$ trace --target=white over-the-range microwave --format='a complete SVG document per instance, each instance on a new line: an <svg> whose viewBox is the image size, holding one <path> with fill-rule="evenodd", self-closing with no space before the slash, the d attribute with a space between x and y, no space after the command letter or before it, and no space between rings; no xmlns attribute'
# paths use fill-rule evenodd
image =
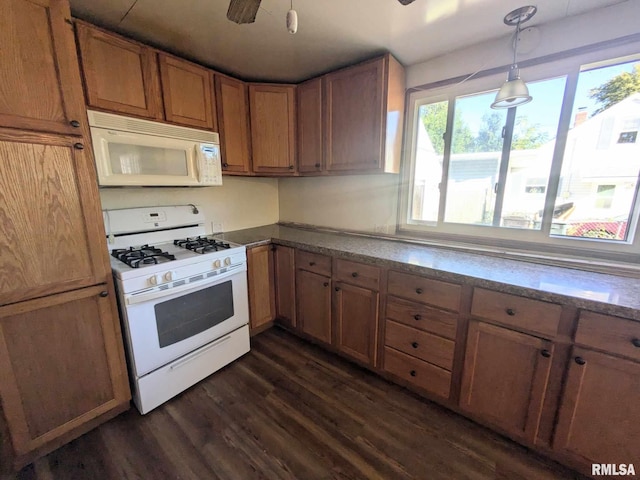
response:
<svg viewBox="0 0 640 480"><path fill-rule="evenodd" d="M222 185L222 176L219 137L217 133L95 111L88 111L88 115L99 183L100 186L211 186Z"/></svg>

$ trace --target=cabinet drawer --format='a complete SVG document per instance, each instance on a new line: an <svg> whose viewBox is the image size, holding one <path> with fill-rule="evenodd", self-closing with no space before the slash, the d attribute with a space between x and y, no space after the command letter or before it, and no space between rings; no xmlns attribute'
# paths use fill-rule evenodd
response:
<svg viewBox="0 0 640 480"><path fill-rule="evenodd" d="M297 268L313 272L319 274L327 276L331 276L331 257L306 251L296 250L296 266Z"/></svg>
<svg viewBox="0 0 640 480"><path fill-rule="evenodd" d="M443 369L385 346L384 369L388 372L432 393L445 398L449 398L451 379L451 373Z"/></svg>
<svg viewBox="0 0 640 480"><path fill-rule="evenodd" d="M342 282L374 290L379 290L380 270L378 267L361 263L338 259L336 262L336 279Z"/></svg>
<svg viewBox="0 0 640 480"><path fill-rule="evenodd" d="M430 332L446 338L454 340L456 338L457 322L457 315L441 310L417 303L404 300L389 296L387 300L386 313L387 318L414 328Z"/></svg>
<svg viewBox="0 0 640 480"><path fill-rule="evenodd" d="M483 289L474 289L471 314L475 316L518 328L550 338L556 336L562 308L560 305L545 302Z"/></svg>
<svg viewBox="0 0 640 480"><path fill-rule="evenodd" d="M425 332L407 326L387 319L385 333L385 345L433 364L450 371L452 369L455 343L451 340L447 339Z"/></svg>
<svg viewBox="0 0 640 480"><path fill-rule="evenodd" d="M389 272L388 287L388 293L393 295L455 311L459 310L461 290L461 286L415 275L392 271Z"/></svg>
<svg viewBox="0 0 640 480"><path fill-rule="evenodd" d="M575 337L575 343L592 347L640 361L640 322L620 318L587 311L581 311Z"/></svg>

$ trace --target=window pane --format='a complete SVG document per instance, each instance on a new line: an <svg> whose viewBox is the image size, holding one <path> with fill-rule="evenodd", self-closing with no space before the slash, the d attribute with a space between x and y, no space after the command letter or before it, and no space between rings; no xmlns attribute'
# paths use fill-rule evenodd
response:
<svg viewBox="0 0 640 480"><path fill-rule="evenodd" d="M444 141L443 136L446 130L448 101L444 101L420 106L418 112L417 138L416 153L411 212L411 220L437 222L438 216L440 191L439 186L442 176L442 169L444 149Z"/></svg>
<svg viewBox="0 0 640 480"><path fill-rule="evenodd" d="M491 110L490 106L495 97L495 92L486 93L456 98L454 114L452 142L447 185L447 196L445 210L445 222L487 225L492 225L495 200L494 186L497 182L503 142L502 133L506 118L506 110Z"/></svg>
<svg viewBox="0 0 640 480"><path fill-rule="evenodd" d="M546 194L564 93L566 77L541 81L527 84L534 101L517 108L501 217L501 226L505 227L531 229L540 229Z"/></svg>
<svg viewBox="0 0 640 480"><path fill-rule="evenodd" d="M565 236L625 240L637 190L637 182L640 169L640 146L636 141L640 120L640 61L594 69L580 73L574 106L574 115L565 151L558 195L555 206L552 233Z"/></svg>

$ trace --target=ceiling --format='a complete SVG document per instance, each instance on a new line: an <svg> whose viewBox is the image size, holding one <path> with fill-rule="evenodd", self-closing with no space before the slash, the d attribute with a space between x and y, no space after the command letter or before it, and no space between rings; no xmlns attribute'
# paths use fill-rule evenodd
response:
<svg viewBox="0 0 640 480"><path fill-rule="evenodd" d="M237 25L225 19L229 0L70 0L73 15L243 79L276 82L297 82L387 51L392 53L406 66L421 62L460 48L509 34L514 29L503 24L504 14L525 4L529 0L416 0L412 5L402 6L397 0L293 0L293 6L298 11L299 25L297 34L291 35L286 30L285 19L291 0L263 0L254 24ZM538 13L526 26L538 25L628 0L532 0L538 6Z"/></svg>

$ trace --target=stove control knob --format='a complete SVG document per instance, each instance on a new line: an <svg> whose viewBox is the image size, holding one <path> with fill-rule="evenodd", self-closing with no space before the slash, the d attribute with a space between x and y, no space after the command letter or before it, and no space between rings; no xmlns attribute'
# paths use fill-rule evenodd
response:
<svg viewBox="0 0 640 480"><path fill-rule="evenodd" d="M171 271L167 272L166 272L163 277L165 281L170 282L168 281L172 281L173 276Z"/></svg>
<svg viewBox="0 0 640 480"><path fill-rule="evenodd" d="M226 257L224 260L225 267L226 266L227 266L231 265L231 261L230 257Z"/></svg>
<svg viewBox="0 0 640 480"><path fill-rule="evenodd" d="M150 285L157 285L158 283L158 279L157 275L151 275L153 276L149 277L148 282Z"/></svg>
<svg viewBox="0 0 640 480"><path fill-rule="evenodd" d="M213 264L214 268L218 269L219 268L221 267L221 261L222 260L218 259L216 260L215 260Z"/></svg>

